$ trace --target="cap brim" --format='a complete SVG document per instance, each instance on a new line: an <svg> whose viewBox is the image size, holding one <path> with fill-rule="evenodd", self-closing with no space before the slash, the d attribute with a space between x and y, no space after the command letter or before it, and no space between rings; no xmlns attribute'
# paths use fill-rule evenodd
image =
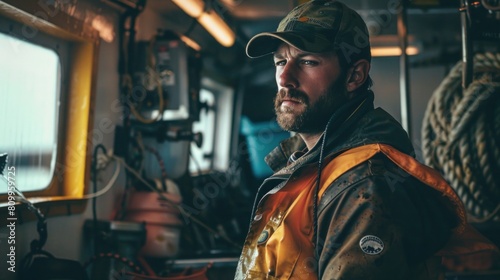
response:
<svg viewBox="0 0 500 280"><path fill-rule="evenodd" d="M332 48L331 43L325 38L318 36L311 38L311 34L296 32L265 32L254 36L248 43L246 47L246 53L248 57L255 58L267 55L275 52L281 43L286 43L302 51L317 53L325 51Z"/></svg>

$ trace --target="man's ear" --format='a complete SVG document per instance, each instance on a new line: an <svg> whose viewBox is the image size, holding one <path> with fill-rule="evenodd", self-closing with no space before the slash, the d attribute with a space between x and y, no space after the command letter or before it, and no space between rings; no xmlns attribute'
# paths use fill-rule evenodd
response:
<svg viewBox="0 0 500 280"><path fill-rule="evenodd" d="M346 88L348 92L352 92L354 91L362 85L364 84L368 77L370 68L370 62L364 59L361 59L356 62L349 68L347 77L348 77L346 84Z"/></svg>

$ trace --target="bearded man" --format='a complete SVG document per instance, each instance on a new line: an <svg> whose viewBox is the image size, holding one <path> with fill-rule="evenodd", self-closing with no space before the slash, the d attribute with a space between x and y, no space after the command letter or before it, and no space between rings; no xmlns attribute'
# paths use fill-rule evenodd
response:
<svg viewBox="0 0 500 280"><path fill-rule="evenodd" d="M284 141L266 157L266 162L275 171L259 188L252 213L250 227L237 268L235 279L385 279L442 279L439 256L455 253L469 253L472 247L464 245L464 235L468 235L476 249L495 249L466 223L463 205L450 187L436 171L416 161L411 141L399 123L385 111L373 105L374 95L370 88L372 83L369 74L371 58L368 32L364 22L358 13L338 1L316 0L298 6L282 20L276 32L267 32L256 35L249 42L246 50L249 58L273 54L278 90L275 101L276 119L283 129L297 133Z"/></svg>

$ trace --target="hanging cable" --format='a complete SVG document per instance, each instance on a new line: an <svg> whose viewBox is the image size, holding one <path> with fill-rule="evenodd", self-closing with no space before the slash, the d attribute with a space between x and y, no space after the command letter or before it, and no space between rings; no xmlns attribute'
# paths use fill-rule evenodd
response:
<svg viewBox="0 0 500 280"><path fill-rule="evenodd" d="M156 69L156 60L154 52L154 48L156 41L156 36L153 36L149 43L147 50L147 66L145 70L146 71L144 80L144 84L140 85L142 95L146 94L145 90L156 90L158 98L158 112L156 117L149 119L143 117L136 107L136 105L130 99L135 99L134 90L138 88L133 86L130 76L127 77L128 81L127 90L127 101L131 111L138 121L145 124L150 124L162 120L165 107L165 103L163 95L163 89L162 80ZM143 102L145 100L138 100L139 102Z"/></svg>
<svg viewBox="0 0 500 280"><path fill-rule="evenodd" d="M105 154L107 153L106 149L102 144L98 144L94 149L92 160L92 174L93 189L94 193L97 192L97 156L100 149ZM94 236L98 236L97 215L97 208L96 197L92 197L92 215L94 227ZM94 250L97 250L97 243L95 242L94 246Z"/></svg>
<svg viewBox="0 0 500 280"><path fill-rule="evenodd" d="M323 169L324 151L326 143L326 139L329 138L328 133L331 129L335 130L337 135L342 135L346 129L348 129L353 122L360 116L364 115L369 108L370 107L364 106L369 98L373 102L373 94L370 90L368 96L365 94L360 94L334 113L329 119L325 127L321 140L320 152L319 157L313 197L313 211L312 215L313 223L313 230L312 243L314 244L315 256L319 261L321 249L324 244L325 240L319 240L318 223L318 214L319 192L321 185L321 177ZM344 120L341 116L346 114L348 114ZM319 264L316 268L319 276ZM353 118L357 112L357 118ZM333 141L334 137L328 140Z"/></svg>
<svg viewBox="0 0 500 280"><path fill-rule="evenodd" d="M487 9L491 11L500 11L500 1L496 0L481 0L481 4ZM492 2L494 3L489 3Z"/></svg>
<svg viewBox="0 0 500 280"><path fill-rule="evenodd" d="M189 150L189 156L190 158L193 162L195 166L197 171L197 175L200 176L202 175L202 170L200 165L198 161L194 156L191 150L191 147Z"/></svg>
<svg viewBox="0 0 500 280"><path fill-rule="evenodd" d="M114 159L121 162L122 165L133 175L142 183L151 190L157 193L163 201L169 203L180 211L183 216L188 218L216 236L220 237L233 246L241 250L241 246L225 236L219 233L206 224L200 220L196 218L190 213L183 208L183 206L176 203L168 199L159 189L152 185L147 181L135 170L131 167L126 164L123 159L119 157L113 156Z"/></svg>
<svg viewBox="0 0 500 280"><path fill-rule="evenodd" d="M161 183L163 191L167 191L167 180L168 178L164 161L161 156L157 149L147 145L145 145L144 148L149 152L153 154L157 160L161 171Z"/></svg>
<svg viewBox="0 0 500 280"><path fill-rule="evenodd" d="M471 216L470 220L474 222L485 222L491 220L500 220L500 178L493 173L500 170L500 54L489 53L477 54L474 58L474 78L472 82L464 91L461 86L462 62L457 63L448 75L434 92L429 101L424 117L422 129L423 156L426 164L435 168L441 172L460 197Z"/></svg>
<svg viewBox="0 0 500 280"><path fill-rule="evenodd" d="M135 26L137 16L143 11L145 4L145 0L137 1L135 8L128 9L121 19L120 27L124 29L120 32L120 40L121 44L120 49L120 61L121 87L124 97L123 105L129 108L131 112L139 122L147 124L153 123L162 119L165 107L164 104L162 84L158 74L155 71L155 61L154 54L152 51L156 39L153 37L150 42L147 52L147 63L146 76L150 82L151 81L157 84L156 89L158 96L158 115L154 118L150 119L143 117L136 107L136 104L144 101L136 99L144 99L145 90L145 86L141 84L141 87L134 87L134 83L131 74L134 69L135 65L134 59L136 55L135 50ZM124 26L128 18L130 21L130 25L128 29ZM125 34L128 30L129 33L128 40L125 40ZM137 97L135 89L140 91ZM128 114L124 114L128 121Z"/></svg>
<svg viewBox="0 0 500 280"><path fill-rule="evenodd" d="M28 200L22 192L17 188L15 184L10 184L8 179L3 175L3 170L7 163L7 154L0 154L0 177L8 184L9 188L9 192L13 192L16 201L23 203L27 208L30 211L36 216L37 220L37 230L39 238L33 240L30 244L30 252L20 260L20 268L19 277L21 279L26 279L24 273L28 271L34 260L38 256L42 256L52 258L54 258L54 256L48 252L42 249L48 238L47 229L47 224L46 219L44 215L39 208L35 206L32 202Z"/></svg>

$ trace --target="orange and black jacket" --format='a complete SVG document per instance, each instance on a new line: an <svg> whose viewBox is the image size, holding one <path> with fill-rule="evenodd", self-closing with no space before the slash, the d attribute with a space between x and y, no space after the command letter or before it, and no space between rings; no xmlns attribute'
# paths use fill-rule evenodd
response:
<svg viewBox="0 0 500 280"><path fill-rule="evenodd" d="M338 113L328 125L328 131L313 149L306 151L303 142L298 135L284 141L266 157L266 161L276 173L264 181L257 194L249 229L238 265L235 279L396 279L440 279L439 262L440 256L496 249L466 223L464 207L451 188L437 172L421 164L413 156L413 148L404 130L390 115L381 109L373 109L373 93L369 92L365 96ZM318 169L321 173L318 191L317 216L313 215ZM290 158L296 151L305 151L304 155L291 163ZM322 167L318 164L322 148ZM317 236L313 238L315 223Z"/></svg>

